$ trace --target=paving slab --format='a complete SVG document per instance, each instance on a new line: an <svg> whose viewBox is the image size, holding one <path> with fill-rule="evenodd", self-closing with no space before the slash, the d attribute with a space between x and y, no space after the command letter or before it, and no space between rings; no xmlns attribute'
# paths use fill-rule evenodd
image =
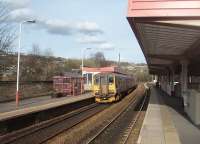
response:
<svg viewBox="0 0 200 144"><path fill-rule="evenodd" d="M152 88L150 98L150 103L149 103L147 111L143 124L138 141L138 144L180 144L179 134L178 134L173 121L172 120L171 114L169 111L167 106L162 102L160 100L159 94L155 88Z"/></svg>
<svg viewBox="0 0 200 144"><path fill-rule="evenodd" d="M182 100L177 98L172 97L164 93L162 93L157 90L162 96L162 98L168 108L175 126L179 135L181 143L184 144L199 144L200 142L200 131L199 127L192 123L188 116L187 115L184 111L184 109L182 104Z"/></svg>

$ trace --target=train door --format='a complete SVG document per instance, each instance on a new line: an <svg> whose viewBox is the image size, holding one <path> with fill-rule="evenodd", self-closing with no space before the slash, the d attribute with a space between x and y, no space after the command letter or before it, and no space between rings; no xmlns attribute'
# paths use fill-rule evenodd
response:
<svg viewBox="0 0 200 144"><path fill-rule="evenodd" d="M104 75L100 75L100 85L101 89L100 87L101 91L101 94L105 96L108 95L108 80L107 75L103 74Z"/></svg>
<svg viewBox="0 0 200 144"><path fill-rule="evenodd" d="M108 86L109 94L115 94L116 92L115 82L114 75L113 74L109 74L108 77Z"/></svg>

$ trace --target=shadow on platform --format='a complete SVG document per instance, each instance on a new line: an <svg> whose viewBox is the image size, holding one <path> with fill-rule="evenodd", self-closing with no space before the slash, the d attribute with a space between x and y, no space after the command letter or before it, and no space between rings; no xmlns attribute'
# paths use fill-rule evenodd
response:
<svg viewBox="0 0 200 144"><path fill-rule="evenodd" d="M180 139L182 144L199 144L200 140L200 131L199 126L194 125L190 119L184 111L182 98L170 96L163 91L157 88L152 88L151 95L155 95L151 97L150 105L151 104L156 104L163 105L167 106L172 118L172 120L178 133Z"/></svg>

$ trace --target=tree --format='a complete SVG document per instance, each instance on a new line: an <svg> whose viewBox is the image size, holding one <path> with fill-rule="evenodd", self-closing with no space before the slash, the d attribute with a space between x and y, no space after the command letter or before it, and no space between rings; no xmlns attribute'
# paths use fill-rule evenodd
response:
<svg viewBox="0 0 200 144"><path fill-rule="evenodd" d="M98 52L91 56L91 59L94 60L96 67L101 67L108 66L108 64L103 53L102 52Z"/></svg>
<svg viewBox="0 0 200 144"><path fill-rule="evenodd" d="M51 48L47 48L44 50L44 54L43 55L48 58L51 57L53 57L53 53Z"/></svg>
<svg viewBox="0 0 200 144"><path fill-rule="evenodd" d="M45 66L44 65L45 76L45 80L47 80L51 79L53 73L53 69L54 70L52 66L53 64L53 58L52 60L53 56L53 53L51 49L50 48L46 48L48 49L45 49L43 53Z"/></svg>
<svg viewBox="0 0 200 144"><path fill-rule="evenodd" d="M8 8L9 7L2 2L0 2L0 52L1 56L2 54L4 55L10 53L12 49L12 45L15 38L15 32L12 24L10 23L9 23L8 19L8 15L10 11Z"/></svg>
<svg viewBox="0 0 200 144"><path fill-rule="evenodd" d="M43 75L43 69L44 67L42 59L41 61L40 53L41 55L40 50L40 48L38 44L33 44L32 47L31 52L30 50L29 55L22 57L22 62L23 64L21 66L21 79L24 80L40 80L42 75Z"/></svg>
<svg viewBox="0 0 200 144"><path fill-rule="evenodd" d="M30 51L30 55L35 56L40 56L41 54L40 48L38 44L33 44L32 46L32 50Z"/></svg>
<svg viewBox="0 0 200 144"><path fill-rule="evenodd" d="M140 67L142 68L137 67L135 72L134 72L137 78L137 81L140 82L147 82L151 80L151 76L149 74L148 69L145 65L145 67Z"/></svg>
<svg viewBox="0 0 200 144"><path fill-rule="evenodd" d="M15 32L12 24L8 22L8 15L10 11L8 8L7 4L6 6L1 0L0 2L0 79L2 79L4 74L9 72L10 73L12 67L13 61L9 55L12 51L12 45L14 41L15 37Z"/></svg>

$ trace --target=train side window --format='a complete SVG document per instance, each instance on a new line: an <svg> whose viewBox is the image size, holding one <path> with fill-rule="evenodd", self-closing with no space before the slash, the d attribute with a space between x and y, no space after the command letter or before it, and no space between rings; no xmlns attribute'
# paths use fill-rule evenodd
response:
<svg viewBox="0 0 200 144"><path fill-rule="evenodd" d="M58 78L57 80L56 78L56 83L63 83L63 78Z"/></svg>
<svg viewBox="0 0 200 144"><path fill-rule="evenodd" d="M108 79L107 75L101 75L100 78L100 83L104 85L106 85L108 81L107 77Z"/></svg>
<svg viewBox="0 0 200 144"><path fill-rule="evenodd" d="M108 81L109 79L109 84L110 84L114 83L114 79L112 75L109 75Z"/></svg>
<svg viewBox="0 0 200 144"><path fill-rule="evenodd" d="M63 81L63 83L70 83L70 78L64 78Z"/></svg>

